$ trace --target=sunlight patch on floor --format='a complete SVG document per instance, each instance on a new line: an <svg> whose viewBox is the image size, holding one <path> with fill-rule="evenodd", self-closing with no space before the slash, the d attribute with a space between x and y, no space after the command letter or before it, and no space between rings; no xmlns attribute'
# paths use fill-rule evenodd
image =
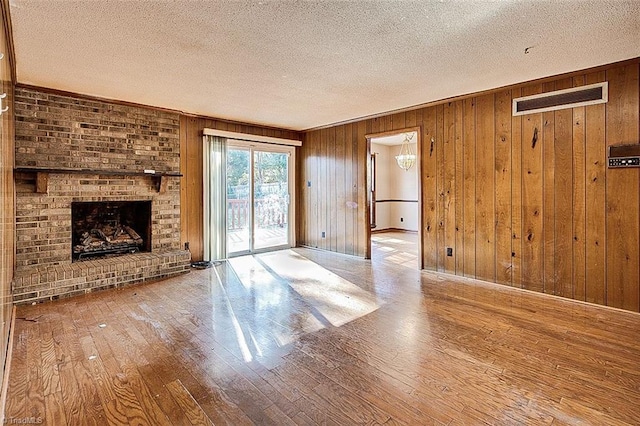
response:
<svg viewBox="0 0 640 426"><path fill-rule="evenodd" d="M405 253L398 253L393 255L386 257L385 261L389 261L399 265L404 265L410 263L412 267L416 260L416 256L408 255Z"/></svg>
<svg viewBox="0 0 640 426"><path fill-rule="evenodd" d="M371 235L372 247L372 259L375 261L381 261L393 263L397 265L414 269L418 267L418 252L417 245L418 235L413 233L405 232L390 231L386 232L379 232Z"/></svg>
<svg viewBox="0 0 640 426"><path fill-rule="evenodd" d="M222 292L225 298L225 303L232 321L233 326L236 336L236 340L245 362L252 362L253 357L249 349L247 341L236 315L227 295L223 285L222 286L222 281L215 268L214 269L215 273ZM215 318L215 313L213 313L213 318Z"/></svg>
<svg viewBox="0 0 640 426"><path fill-rule="evenodd" d="M285 250L256 256L279 276L290 282L290 286L321 314L328 321L334 326L340 326L361 317L378 309L383 304L377 300L376 296L368 292L304 257L290 250Z"/></svg>
<svg viewBox="0 0 640 426"><path fill-rule="evenodd" d="M372 237L372 241L391 244L406 245L411 245L415 244L409 241L406 241L395 238L388 237L386 238L378 238Z"/></svg>
<svg viewBox="0 0 640 426"><path fill-rule="evenodd" d="M229 259L228 262L244 288L250 291L251 296L255 309L269 317L269 321L262 322L262 327L267 327L279 346L284 346L293 342L302 335L314 332L325 327L310 311L303 316L299 310L292 315L289 310L291 301L288 292L292 291L282 279L268 270L253 254ZM270 326L270 322L279 323L282 327ZM283 327L293 332L284 332Z"/></svg>

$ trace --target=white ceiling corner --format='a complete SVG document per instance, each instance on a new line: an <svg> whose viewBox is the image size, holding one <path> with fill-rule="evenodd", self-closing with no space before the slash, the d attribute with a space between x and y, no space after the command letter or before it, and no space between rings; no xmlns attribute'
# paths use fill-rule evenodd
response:
<svg viewBox="0 0 640 426"><path fill-rule="evenodd" d="M75 1L10 0L16 57L18 82L252 123L301 130L403 108L436 100L596 66L640 56L640 0L619 0L389 1L309 2L269 1L119 1L115 0Z"/></svg>

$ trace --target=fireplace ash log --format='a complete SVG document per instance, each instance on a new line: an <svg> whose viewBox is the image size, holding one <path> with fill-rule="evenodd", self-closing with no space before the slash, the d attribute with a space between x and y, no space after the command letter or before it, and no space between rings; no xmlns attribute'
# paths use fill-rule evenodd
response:
<svg viewBox="0 0 640 426"><path fill-rule="evenodd" d="M117 229L115 230L113 234L113 238L114 240L118 238L124 231L123 232L122 226L118 225Z"/></svg>
<svg viewBox="0 0 640 426"><path fill-rule="evenodd" d="M99 229L92 229L90 232L91 235L100 239L105 240L103 241L108 241L107 238L107 237L104 232Z"/></svg>
<svg viewBox="0 0 640 426"><path fill-rule="evenodd" d="M88 232L84 232L82 235L82 240L81 245L84 246L88 246L92 240L92 238Z"/></svg>
<svg viewBox="0 0 640 426"><path fill-rule="evenodd" d="M142 244L143 241L141 236L135 231L130 227L126 225L123 225L124 230L135 240L136 244Z"/></svg>

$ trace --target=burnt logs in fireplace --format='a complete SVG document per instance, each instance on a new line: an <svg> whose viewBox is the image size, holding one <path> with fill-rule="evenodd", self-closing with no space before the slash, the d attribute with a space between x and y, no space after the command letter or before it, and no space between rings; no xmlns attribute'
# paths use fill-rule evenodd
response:
<svg viewBox="0 0 640 426"><path fill-rule="evenodd" d="M143 238L129 226L118 224L115 227L107 224L100 229L94 229L82 233L82 239L81 244L76 245L73 250L80 258L90 254L98 254L98 252L139 252L139 247L143 245Z"/></svg>
<svg viewBox="0 0 640 426"><path fill-rule="evenodd" d="M150 216L151 212L150 202L138 201L129 202L119 201L115 202L80 202L72 204L72 223L73 233L72 257L74 261L89 258L111 256L150 250L151 224Z"/></svg>

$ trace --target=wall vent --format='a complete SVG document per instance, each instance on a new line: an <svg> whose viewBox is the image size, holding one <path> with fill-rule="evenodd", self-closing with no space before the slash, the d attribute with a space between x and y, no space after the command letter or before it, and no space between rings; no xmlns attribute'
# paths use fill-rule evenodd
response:
<svg viewBox="0 0 640 426"><path fill-rule="evenodd" d="M608 82L599 83L561 90L517 98L513 99L513 116L549 111L603 103L606 103L608 99Z"/></svg>

